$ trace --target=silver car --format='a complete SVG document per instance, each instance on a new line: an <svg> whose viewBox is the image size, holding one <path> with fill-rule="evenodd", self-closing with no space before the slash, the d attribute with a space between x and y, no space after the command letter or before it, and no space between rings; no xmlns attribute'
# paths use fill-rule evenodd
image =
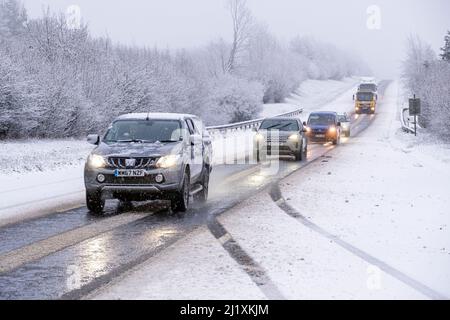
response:
<svg viewBox="0 0 450 320"><path fill-rule="evenodd" d="M294 156L297 161L306 160L308 149L308 140L306 134L306 129L298 118L286 118L276 117L263 120L254 138L254 155L258 162L263 161L266 155Z"/></svg>
<svg viewBox="0 0 450 320"><path fill-rule="evenodd" d="M338 120L341 124L341 130L343 133L345 137L350 137L351 133L351 120L347 113L343 113L345 114L338 114Z"/></svg>
<svg viewBox="0 0 450 320"><path fill-rule="evenodd" d="M96 213L102 213L106 199L118 199L125 202L157 199L170 200L173 211L186 212L189 206L190 195L201 201L206 201L208 196L209 176L212 169L210 162L212 158L211 140L200 119L193 115L175 114L146 114L130 114L119 117L111 125L102 139L97 135L90 135L87 141L97 146L90 155L86 163L84 172L87 206L90 211Z"/></svg>

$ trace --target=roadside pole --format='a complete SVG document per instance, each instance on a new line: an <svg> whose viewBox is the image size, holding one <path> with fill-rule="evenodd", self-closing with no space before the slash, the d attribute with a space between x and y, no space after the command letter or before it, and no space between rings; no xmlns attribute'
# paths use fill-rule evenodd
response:
<svg viewBox="0 0 450 320"><path fill-rule="evenodd" d="M409 99L409 114L410 116L414 116L414 133L416 137L417 135L417 123L418 119L417 117L421 112L421 100L417 98L416 97L415 93L413 99Z"/></svg>

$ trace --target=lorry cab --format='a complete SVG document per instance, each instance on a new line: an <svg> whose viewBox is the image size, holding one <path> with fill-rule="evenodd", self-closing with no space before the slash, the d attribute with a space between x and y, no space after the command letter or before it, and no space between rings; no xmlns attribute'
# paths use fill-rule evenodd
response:
<svg viewBox="0 0 450 320"><path fill-rule="evenodd" d="M377 97L375 92L369 91L358 91L354 98L355 102L355 113L358 114L365 113L374 114L376 110L377 102Z"/></svg>

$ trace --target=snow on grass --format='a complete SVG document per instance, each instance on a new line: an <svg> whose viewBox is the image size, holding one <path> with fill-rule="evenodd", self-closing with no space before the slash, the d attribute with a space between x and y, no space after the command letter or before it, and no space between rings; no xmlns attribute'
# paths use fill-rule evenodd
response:
<svg viewBox="0 0 450 320"><path fill-rule="evenodd" d="M20 172L35 172L53 170L73 166L78 166L83 163L86 159L93 146L84 141L78 140L27 140L25 141L12 141L0 142L0 174L8 174Z"/></svg>

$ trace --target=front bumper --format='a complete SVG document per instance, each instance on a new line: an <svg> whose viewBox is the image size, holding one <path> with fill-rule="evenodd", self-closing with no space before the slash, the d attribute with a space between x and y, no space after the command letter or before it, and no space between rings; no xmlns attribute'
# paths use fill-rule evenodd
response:
<svg viewBox="0 0 450 320"><path fill-rule="evenodd" d="M324 133L322 132L318 133L312 132L308 134L308 138L310 142L328 142L333 141L337 139L337 133Z"/></svg>
<svg viewBox="0 0 450 320"><path fill-rule="evenodd" d="M260 141L256 143L255 151L256 150L266 152L267 155L272 155L289 156L294 155L299 152L299 151L301 147L301 142L293 142L289 141L276 143L264 141Z"/></svg>
<svg viewBox="0 0 450 320"><path fill-rule="evenodd" d="M181 184L183 171L181 166L169 169L154 169L146 170L144 177L115 177L114 173L115 169L102 168L98 169L85 168L85 185L87 192L100 194L103 199L126 198L141 199L157 199L169 193L173 193L181 190ZM154 178L161 173L164 177L164 181L158 184ZM99 174L105 175L106 180L102 183L98 182L97 178Z"/></svg>
<svg viewBox="0 0 450 320"><path fill-rule="evenodd" d="M374 106L370 104L360 104L355 107L356 114L357 113L371 113L375 111L375 106Z"/></svg>

